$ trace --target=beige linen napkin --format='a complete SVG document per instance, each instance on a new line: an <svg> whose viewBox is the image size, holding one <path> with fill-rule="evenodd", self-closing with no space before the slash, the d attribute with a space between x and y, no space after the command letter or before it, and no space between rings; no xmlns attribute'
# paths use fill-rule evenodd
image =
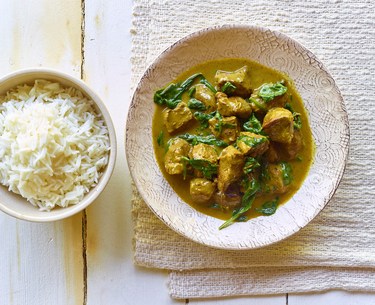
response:
<svg viewBox="0 0 375 305"><path fill-rule="evenodd" d="M264 26L284 33L299 41L312 51L322 60L337 82L346 102L351 128L351 148L346 172L338 190L328 206L306 227L290 238L282 242L262 249L243 251L227 251L209 248L185 239L168 228L150 211L134 187L133 200L135 263L142 266L171 270L169 283L170 295L175 298L187 298L317 291L336 288L354 291L375 291L375 152L375 124L373 117L375 110L375 9L373 1L275 1L246 1L242 0L222 1L159 1L135 0L133 23L132 83L134 87L145 70L155 57L170 44L189 33L213 25L228 23Z"/></svg>

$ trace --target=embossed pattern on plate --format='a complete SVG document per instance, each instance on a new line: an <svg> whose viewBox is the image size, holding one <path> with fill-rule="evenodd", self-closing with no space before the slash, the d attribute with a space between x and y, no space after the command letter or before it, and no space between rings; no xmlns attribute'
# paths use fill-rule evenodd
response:
<svg viewBox="0 0 375 305"><path fill-rule="evenodd" d="M335 192L343 174L348 153L349 141L349 123L343 99L333 79L321 62L308 50L292 39L280 33L259 27L231 26L223 26L201 30L180 40L162 53L147 70L136 88L129 110L126 129L126 149L128 165L135 183L142 197L155 214L167 225L175 231L192 240L212 247L228 249L246 249L257 248L277 242L295 233L307 224L323 209ZM299 191L272 216L256 218L243 223L237 223L221 231L217 230L223 221L198 212L180 199L172 189L160 171L154 155L151 130L154 110L153 95L156 90L164 86L190 67L208 60L233 57L250 59L284 72L293 79L307 109L316 149L314 160L308 175Z"/></svg>

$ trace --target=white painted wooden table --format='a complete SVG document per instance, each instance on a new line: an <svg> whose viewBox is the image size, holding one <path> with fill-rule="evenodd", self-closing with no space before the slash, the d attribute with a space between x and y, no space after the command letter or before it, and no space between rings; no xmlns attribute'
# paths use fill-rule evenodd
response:
<svg viewBox="0 0 375 305"><path fill-rule="evenodd" d="M130 99L130 65L132 0L89 0L0 0L0 74L2 75L20 68L39 66L55 68L79 77L91 85L105 101L116 126L119 145L117 166L109 185L99 199L85 211L67 220L46 224L31 223L17 220L0 212L0 305L27 304L33 305L50 304L58 305L75 304L184 304L265 304L269 305L298 304L345 304L375 304L375 294L355 294L339 291L306 295L286 295L270 297L246 297L216 300L189 300L175 301L169 298L166 284L167 273L134 267L132 259L132 227L130 205L131 196L129 172L126 163L124 149L124 126Z"/></svg>

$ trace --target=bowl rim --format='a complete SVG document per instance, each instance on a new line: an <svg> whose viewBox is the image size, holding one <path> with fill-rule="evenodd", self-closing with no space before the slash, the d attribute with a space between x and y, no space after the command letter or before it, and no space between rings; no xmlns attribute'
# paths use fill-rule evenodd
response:
<svg viewBox="0 0 375 305"><path fill-rule="evenodd" d="M296 225L293 230L289 230L287 234L283 234L282 238L278 240L274 240L265 244L258 244L252 247L240 245L227 247L201 241L196 239L192 236L187 235L184 231L171 223L167 223L156 211L145 194L132 168L130 154L128 136L129 131L128 127L128 123L131 117L130 111L128 111L126 123L125 142L125 149L127 162L132 179L139 193L146 204L159 219L168 227L177 233L190 240L209 247L214 248L228 250L248 250L266 247L283 241L298 232L312 221L325 208L336 192L345 172L349 155L350 141L350 129L349 120L344 100L335 80L327 68L319 58L300 42L291 37L276 30L261 26L252 25L228 24L224 24L204 28L190 33L175 41L166 48L156 57L151 62L144 71L142 75L138 80L137 84L133 91L132 98L129 106L129 110L134 106L136 97L150 72L156 67L163 58L177 46L182 43L198 37L207 32L218 32L227 30L254 31L269 32L276 35L282 39L292 41L295 45L300 47L308 53L311 60L315 61L324 72L331 76L333 82L333 86L337 89L340 105L345 114L345 119L343 123L346 127L347 142L344 150L345 154L343 160L343 165L337 175L337 178L331 192L323 199L324 205L320 208L315 208L314 213L308 220L303 222L303 225ZM314 163L316 151L312 163ZM309 173L312 168L310 166Z"/></svg>
<svg viewBox="0 0 375 305"><path fill-rule="evenodd" d="M15 80L19 77L30 75L30 79L44 79L50 77L60 78L72 84L88 98L93 102L100 112L108 129L108 133L110 144L109 159L102 176L100 178L98 183L85 194L83 199L78 203L74 205L70 205L64 208L58 207L50 211L39 211L44 216L33 216L21 213L18 211L10 208L0 200L0 210L9 215L21 220L32 222L49 222L61 220L74 215L88 207L98 197L108 184L113 173L117 157L117 141L115 129L111 116L101 97L85 82L81 79L64 72L52 68L38 67L30 67L16 70L5 75L0 78L0 86L9 81ZM25 203L33 205L27 202L25 198L19 197L25 200ZM26 82L20 82L18 85L24 84ZM34 73L36 77L31 77ZM39 207L34 207L37 211ZM10 87L13 88L18 84ZM45 74L39 76L37 74Z"/></svg>

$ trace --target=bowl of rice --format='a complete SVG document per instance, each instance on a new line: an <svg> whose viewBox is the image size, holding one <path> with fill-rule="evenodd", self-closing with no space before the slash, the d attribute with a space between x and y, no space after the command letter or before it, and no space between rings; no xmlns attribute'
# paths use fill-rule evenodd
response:
<svg viewBox="0 0 375 305"><path fill-rule="evenodd" d="M73 215L84 209L95 200L104 189L112 174L116 157L116 143L115 130L109 113L100 97L82 81L65 73L49 69L35 68L16 71L0 79L0 210L17 218L30 221L43 222L59 220Z"/></svg>

